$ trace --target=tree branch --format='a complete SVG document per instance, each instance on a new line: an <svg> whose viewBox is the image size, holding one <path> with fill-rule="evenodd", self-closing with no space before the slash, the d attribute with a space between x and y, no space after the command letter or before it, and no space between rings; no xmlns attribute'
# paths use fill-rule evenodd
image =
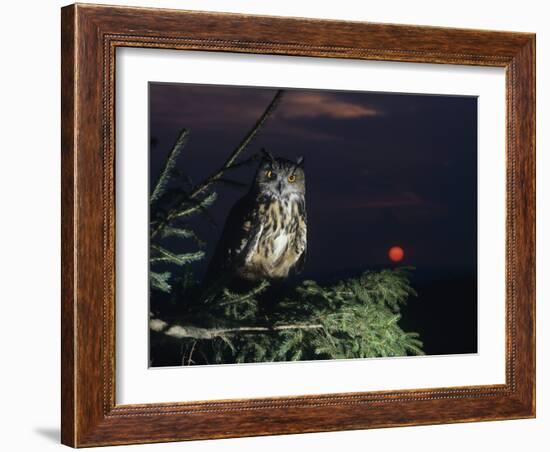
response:
<svg viewBox="0 0 550 452"><path fill-rule="evenodd" d="M156 332L161 332L168 336L180 339L188 338L199 339L212 339L233 334L264 333L285 331L292 330L302 330L323 329L323 324L308 324L304 323L276 325L270 326L247 326L227 328L205 328L192 326L170 325L165 321L158 319L151 319L149 323L150 329Z"/></svg>
<svg viewBox="0 0 550 452"><path fill-rule="evenodd" d="M192 190L189 197L193 198L207 189L210 185L221 177L227 169L233 167L236 160L239 156L247 147L276 108L283 94L283 90L278 90L266 109L248 133L231 154L219 170Z"/></svg>
<svg viewBox="0 0 550 452"><path fill-rule="evenodd" d="M171 176L171 172L174 168L178 157L188 140L189 134L189 130L183 129L180 134L171 151L166 162L165 166L161 172L152 194L151 193L150 202L152 203L159 199L164 192L167 184Z"/></svg>
<svg viewBox="0 0 550 452"><path fill-rule="evenodd" d="M283 94L283 90L278 90L268 106L260 117L238 145L229 156L222 166L213 174L204 180L203 182L192 188L187 197L190 199L194 199L208 189L211 185L220 180L226 171L240 166L244 163L249 163L252 159L237 163L234 162L248 146L257 134L266 121L275 110ZM151 233L151 238L154 238L167 225L176 218L181 210L181 206L177 206L169 211L165 219L159 223L155 229ZM185 144L185 139L181 145L178 145L182 137L179 138L169 156L176 155L180 152L175 152L176 147Z"/></svg>

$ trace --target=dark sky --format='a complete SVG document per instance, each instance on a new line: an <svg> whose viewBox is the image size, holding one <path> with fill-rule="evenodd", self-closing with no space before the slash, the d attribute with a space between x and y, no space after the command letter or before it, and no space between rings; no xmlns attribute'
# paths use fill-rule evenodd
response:
<svg viewBox="0 0 550 452"><path fill-rule="evenodd" d="M274 155L288 158L305 157L308 224L308 255L304 272L298 276L328 283L343 277L355 276L369 269L392 268L387 249L397 244L405 250L405 258L399 265L415 266L411 281L418 294L402 311L401 325L405 331L419 331L426 354L476 353L477 347L477 97L301 90L286 90L281 102L243 157L249 156L264 147ZM260 88L150 83L151 184L155 182L168 153L182 128L191 129L190 138L177 167L196 184L218 169L269 104L276 91L272 88ZM200 278L213 251L229 210L244 192L227 187L218 190L219 198L212 210L217 227L204 219L192 225L208 244L206 261L196 265L196 276ZM233 177L249 185L253 177L255 166L234 172ZM190 251L181 240L173 243L176 252Z"/></svg>
<svg viewBox="0 0 550 452"><path fill-rule="evenodd" d="M392 245L400 245L406 253L402 264L414 266L425 279L476 274L477 101L475 97L305 90L286 90L283 100L247 151L247 156L264 147L275 155L293 159L301 155L305 157L308 223L308 261L304 276L335 276L366 269L391 266L387 252ZM181 128L191 129L190 138L177 167L196 183L217 169L262 113L275 93L275 89L261 88L150 83L151 181L156 181L159 170ZM213 212L218 229L205 222L198 225L212 249L221 230L228 210L243 193L231 188L223 188ZM251 182L255 167L235 173L236 178L245 183Z"/></svg>

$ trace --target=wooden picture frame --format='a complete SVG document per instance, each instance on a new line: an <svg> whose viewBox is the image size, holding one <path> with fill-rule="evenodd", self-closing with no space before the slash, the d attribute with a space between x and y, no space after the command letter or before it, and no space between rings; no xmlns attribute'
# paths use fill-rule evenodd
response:
<svg viewBox="0 0 550 452"><path fill-rule="evenodd" d="M535 417L535 38L534 34L225 14L76 4L62 8L62 379L62 443L75 447L187 440L461 422L527 418ZM317 395L311 396L134 405L115 404L115 133L115 50L119 47L138 47L339 58L504 67L506 74L506 384L499 385Z"/></svg>

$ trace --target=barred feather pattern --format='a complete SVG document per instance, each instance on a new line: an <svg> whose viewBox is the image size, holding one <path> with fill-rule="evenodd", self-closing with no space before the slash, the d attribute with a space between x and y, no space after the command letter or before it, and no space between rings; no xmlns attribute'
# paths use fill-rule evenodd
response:
<svg viewBox="0 0 550 452"><path fill-rule="evenodd" d="M286 278L290 272L295 266L306 249L307 241L307 220L306 222L304 199L297 196L289 196L288 198L276 199L266 199L259 202L257 219L256 236L247 240L253 240L253 246L246 247L246 238L241 244L241 249L246 249L246 253L243 257L242 263L237 269L237 273L243 278L253 280ZM251 226L244 223L243 227L248 230Z"/></svg>
<svg viewBox="0 0 550 452"><path fill-rule="evenodd" d="M286 279L292 271L299 272L304 265L307 246L307 222L305 196L305 175L301 158L296 162L280 158L275 158L268 154L260 163L254 180L248 193L235 204L229 214L209 269L209 275L215 275L219 273L230 273L242 279L252 281Z"/></svg>

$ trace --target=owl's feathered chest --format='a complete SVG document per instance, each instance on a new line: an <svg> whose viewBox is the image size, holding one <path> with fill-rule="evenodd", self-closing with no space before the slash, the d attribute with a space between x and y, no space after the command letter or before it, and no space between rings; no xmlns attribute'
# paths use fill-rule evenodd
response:
<svg viewBox="0 0 550 452"><path fill-rule="evenodd" d="M253 216L243 224L243 228L246 233L241 243L240 253L242 257L238 272L241 276L248 279L275 278L284 278L295 265L305 251L307 230L304 199L300 196L278 199L260 199L257 205Z"/></svg>

